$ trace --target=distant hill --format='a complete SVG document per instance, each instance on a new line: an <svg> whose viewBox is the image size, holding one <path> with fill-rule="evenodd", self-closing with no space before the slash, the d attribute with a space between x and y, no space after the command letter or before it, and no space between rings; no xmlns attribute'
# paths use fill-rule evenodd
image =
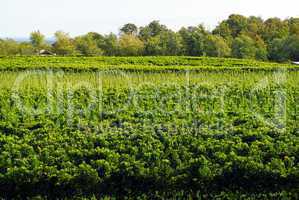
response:
<svg viewBox="0 0 299 200"><path fill-rule="evenodd" d="M11 38L18 42L29 42L30 40L30 38L26 37L19 37L15 38ZM55 38L53 37L49 37L51 38L46 38L46 42L51 44L55 42Z"/></svg>

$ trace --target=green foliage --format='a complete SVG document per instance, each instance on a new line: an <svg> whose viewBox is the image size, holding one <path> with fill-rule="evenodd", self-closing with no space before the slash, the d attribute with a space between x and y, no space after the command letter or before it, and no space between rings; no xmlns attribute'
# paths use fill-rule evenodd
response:
<svg viewBox="0 0 299 200"><path fill-rule="evenodd" d="M268 47L269 57L270 60L274 60L279 62L286 61L288 60L288 56L287 52L284 51L284 47L285 45L286 39L277 39L279 38L272 40Z"/></svg>
<svg viewBox="0 0 299 200"><path fill-rule="evenodd" d="M120 55L125 56L135 56L142 55L142 54L144 50L144 45L142 41L137 37L133 35L129 35L125 34L121 36L119 40L119 47Z"/></svg>
<svg viewBox="0 0 299 200"><path fill-rule="evenodd" d="M104 50L104 55L109 56L115 56L119 54L119 50L118 39L116 35L112 33L110 33L110 34L104 37L103 41L101 41L98 44L99 47Z"/></svg>
<svg viewBox="0 0 299 200"><path fill-rule="evenodd" d="M254 40L253 40L249 37L245 35L242 35L234 39L232 46L232 52L233 56L237 58L241 58L254 59L256 55L256 49L255 45Z"/></svg>
<svg viewBox="0 0 299 200"><path fill-rule="evenodd" d="M228 40L230 45L233 38L232 35L232 31L227 23L220 23L213 31L212 33L215 35L217 35L221 36L227 40L227 42Z"/></svg>
<svg viewBox="0 0 299 200"><path fill-rule="evenodd" d="M248 34L254 36L259 35L259 36L263 33L264 27L264 23L263 19L259 17L252 16L248 18L247 29Z"/></svg>
<svg viewBox="0 0 299 200"><path fill-rule="evenodd" d="M168 31L167 27L164 25L162 25L158 22L160 21L152 21L149 25L140 28L140 32L139 35L141 39L145 41L152 37L158 36L159 34L163 32Z"/></svg>
<svg viewBox="0 0 299 200"><path fill-rule="evenodd" d="M248 19L245 17L241 15L232 14L234 15L230 15L228 19L222 22L223 23L228 24L228 26L231 31L231 36L234 37L238 37L241 32L247 32Z"/></svg>
<svg viewBox="0 0 299 200"><path fill-rule="evenodd" d="M45 36L39 31L34 31L36 32L32 32L30 35L30 40L32 45L39 50L39 49L43 48L43 47L45 44Z"/></svg>
<svg viewBox="0 0 299 200"><path fill-rule="evenodd" d="M299 59L299 34L297 35L292 35L287 38L284 44L284 47L283 52L286 52L288 54L288 58L292 59L293 60L298 61Z"/></svg>
<svg viewBox="0 0 299 200"><path fill-rule="evenodd" d="M136 36L138 32L138 28L135 24L129 23L127 24L125 24L120 30L121 34L134 35Z"/></svg>
<svg viewBox="0 0 299 200"><path fill-rule="evenodd" d="M216 28L210 32L202 25L185 27L176 32L171 30L166 26L157 21L153 21L143 27L137 27L135 24L129 23L121 27L119 35L111 33L107 35L103 35L93 32L87 34L79 37L73 38L62 32L55 33L56 41L54 44L46 44L44 36L38 31L31 33L31 46L17 43L13 44L11 40L2 40L0 47L0 55L33 55L38 53L44 49L62 56L76 55L95 56L101 55L110 56L176 56L180 55L189 56L201 56L247 58L261 60L267 60L285 62L298 59L297 46L297 41L296 37L299 33L299 18L291 18L284 20L277 18L270 18L264 21L262 18L253 16L247 17L237 14L232 14L226 19L220 22Z"/></svg>
<svg viewBox="0 0 299 200"><path fill-rule="evenodd" d="M182 39L179 34L175 33L171 31L165 31L154 37L151 37L146 41L145 46L145 55L160 55L164 56L171 55L180 55L182 51L183 46L182 45Z"/></svg>
<svg viewBox="0 0 299 200"><path fill-rule="evenodd" d="M29 55L34 55L35 51L34 47L29 43L25 42L21 42L23 43L18 44L19 52L20 55L31 56ZM15 55L13 54L7 54L10 55Z"/></svg>
<svg viewBox="0 0 299 200"><path fill-rule="evenodd" d="M269 55L271 60L281 61L294 60L299 60L299 35L292 35L288 37L283 39L277 39L273 40L271 44L269 46Z"/></svg>
<svg viewBox="0 0 299 200"><path fill-rule="evenodd" d="M271 18L267 20L266 20L264 24L264 28L262 36L267 43L271 43L269 42L272 41L277 38L281 38L282 39L288 36L289 32L289 30L288 23L285 21L283 21L278 18Z"/></svg>
<svg viewBox="0 0 299 200"><path fill-rule="evenodd" d="M179 32L183 40L184 50L185 54L192 56L202 56L204 51L204 43L205 37L207 34L207 33L203 26L197 26L199 27L194 27L182 28Z"/></svg>
<svg viewBox="0 0 299 200"><path fill-rule="evenodd" d="M77 50L83 55L88 56L98 56L103 54L103 51L98 47L97 42L94 38L92 34L86 34L88 35L77 37L76 37L74 42Z"/></svg>
<svg viewBox="0 0 299 200"><path fill-rule="evenodd" d="M268 57L268 51L267 46L260 36L256 36L255 39L256 52L255 59L260 60L268 60L267 55Z"/></svg>
<svg viewBox="0 0 299 200"><path fill-rule="evenodd" d="M19 52L19 48L17 42L14 42L16 41L10 39L2 40L0 38L0 55L5 55L3 56L12 55L17 55Z"/></svg>
<svg viewBox="0 0 299 200"><path fill-rule="evenodd" d="M123 84L124 78L113 71L97 71L93 73L80 73L66 73L58 77L57 87L49 91L47 87L47 80L41 81L28 76L29 84L17 91L0 87L0 197L8 199L15 198L20 199L38 197L48 199L113 197L117 199L131 198L149 199L162 198L173 199L200 198L217 199L221 198L234 199L246 198L251 199L259 198L263 199L298 198L299 175L298 166L299 145L298 126L298 71L283 72L283 67L275 71L258 71L259 67L247 72L239 70L220 73L216 70L204 73L179 71L162 73L150 69L150 73L132 72L126 73L129 80L128 84ZM36 66L38 62L44 65L47 61L50 67L54 62L66 65L75 64L80 61L87 66L93 61L114 65L152 63L157 68L177 63L191 66L200 63L219 65L249 65L249 60L240 60L204 58L182 57L107 58L69 57L52 58L28 57L20 57L9 60L15 65L14 59ZM75 83L88 81L92 86L91 79L99 73L110 75L102 77L101 88L93 88L77 87ZM255 88L256 82L267 79L266 87ZM289 78L282 83L277 82L277 76L285 75ZM280 102L277 95L283 93L286 101ZM119 86L105 84L109 80L115 83L119 82ZM277 109L283 104L285 115ZM251 61L253 65L262 65L266 63ZM1 78L1 86L6 81ZM75 75L73 81L68 79ZM13 72L18 75L20 71Z"/></svg>
<svg viewBox="0 0 299 200"><path fill-rule="evenodd" d="M56 54L59 55L64 55L62 56L70 55L74 55L76 53L75 48L74 42L73 41L69 35L70 34L65 33L61 31L59 31L55 33L56 41L53 46L53 48Z"/></svg>
<svg viewBox="0 0 299 200"><path fill-rule="evenodd" d="M288 21L290 35L299 35L299 18L290 18Z"/></svg>
<svg viewBox="0 0 299 200"><path fill-rule="evenodd" d="M240 70L245 71L249 70L264 71L274 71L282 67L287 70L297 70L299 66L293 65L267 62L263 62L251 60L226 58L196 57L182 57L184 56L176 57L171 56L151 57L150 56L144 57L84 57L80 56L74 57L57 57L53 56L49 57L29 56L21 56L17 57L0 57L0 71L15 71L31 69L31 70L46 69L69 71L86 71L109 70L138 71L150 72L151 71L161 72L166 71L187 71L232 71L230 70L238 71Z"/></svg>
<svg viewBox="0 0 299 200"><path fill-rule="evenodd" d="M231 50L224 39L220 36L214 35L208 35L205 40L205 46L204 51L207 56L218 57L229 57L231 54Z"/></svg>

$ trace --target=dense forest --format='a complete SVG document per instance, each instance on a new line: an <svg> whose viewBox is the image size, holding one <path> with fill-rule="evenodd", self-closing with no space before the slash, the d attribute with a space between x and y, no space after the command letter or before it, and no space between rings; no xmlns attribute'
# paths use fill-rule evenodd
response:
<svg viewBox="0 0 299 200"><path fill-rule="evenodd" d="M0 55L4 56L13 55L35 55L45 51L58 55L66 56L71 55L98 56L102 55L109 56L153 56L157 55L168 56L181 56L179 55L193 56L229 57L276 61L281 62L292 60L299 60L299 18L291 18L283 20L278 18L270 18L266 20L256 16L247 17L237 14L233 14L221 22L211 31L207 30L203 25L184 27L176 32L163 25L158 21L154 21L143 27L138 27L134 24L129 23L120 28L119 34L111 33L107 35L103 35L95 32L91 32L84 35L73 38L67 33L61 31L55 32L55 42L50 44L46 42L45 37L40 31L35 31L31 33L29 42L18 42L12 39L0 39Z"/></svg>

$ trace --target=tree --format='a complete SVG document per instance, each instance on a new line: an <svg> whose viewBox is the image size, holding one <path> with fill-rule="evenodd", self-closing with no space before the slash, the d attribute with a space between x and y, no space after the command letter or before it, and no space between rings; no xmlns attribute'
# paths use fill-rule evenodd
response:
<svg viewBox="0 0 299 200"><path fill-rule="evenodd" d="M162 25L158 22L160 21L152 21L148 26L142 27L140 29L139 37L144 41L148 40L150 37L154 37L159 35L161 32L168 31L167 27L164 25Z"/></svg>
<svg viewBox="0 0 299 200"><path fill-rule="evenodd" d="M250 16L247 21L247 32L243 31L241 32L244 34L250 35L251 37L255 37L260 36L264 29L264 22L262 18L253 16Z"/></svg>
<svg viewBox="0 0 299 200"><path fill-rule="evenodd" d="M182 43L185 55L194 56L202 56L204 51L203 52L204 46L204 41L207 34L208 34L204 27L202 25L198 25L200 26L194 27L182 28L179 32L182 38Z"/></svg>
<svg viewBox="0 0 299 200"><path fill-rule="evenodd" d="M174 56L177 55L181 55L183 52L183 41L181 35L172 31L168 31L166 32L162 32L160 35L160 41L161 41L160 45L164 47L164 51L162 55L170 55Z"/></svg>
<svg viewBox="0 0 299 200"><path fill-rule="evenodd" d="M242 16L243 15L231 14L228 19L221 22L216 28L213 33L216 34L218 34L227 39L230 37L236 38L241 32L247 32L248 21L246 17Z"/></svg>
<svg viewBox="0 0 299 200"><path fill-rule="evenodd" d="M182 41L181 35L175 32L168 29L165 25L161 25L158 21L152 21L148 26L142 27L140 29L139 38L144 42L145 48L145 55L181 55L183 46Z"/></svg>
<svg viewBox="0 0 299 200"><path fill-rule="evenodd" d="M72 55L76 53L75 46L73 41L69 35L70 34L65 33L61 31L59 31L55 33L56 42L53 45L54 51L59 55Z"/></svg>
<svg viewBox="0 0 299 200"><path fill-rule="evenodd" d="M290 35L299 35L299 18L290 18L288 21Z"/></svg>
<svg viewBox="0 0 299 200"><path fill-rule="evenodd" d="M284 38L288 36L289 34L289 30L288 23L284 21L282 21L278 18L271 18L267 20L266 20L264 24L264 29L262 35L262 36L264 40L268 44L270 44L272 40L273 40L276 38Z"/></svg>
<svg viewBox="0 0 299 200"><path fill-rule="evenodd" d="M97 46L97 42L94 38L92 34L88 34L83 36L77 37L75 39L75 45L77 50L82 54L86 56L93 56L102 55L103 53L103 51Z"/></svg>
<svg viewBox="0 0 299 200"><path fill-rule="evenodd" d="M233 39L232 34L232 32L230 28L228 23L223 23L223 22L219 24L212 32L214 35L218 35L224 38L225 38L229 45L230 45Z"/></svg>
<svg viewBox="0 0 299 200"><path fill-rule="evenodd" d="M118 55L118 39L116 35L112 33L111 33L107 35L102 35L98 33L93 32L89 32L87 35L93 39L97 46L102 52L103 55L109 56L113 56Z"/></svg>
<svg viewBox="0 0 299 200"><path fill-rule="evenodd" d="M279 62L287 61L288 60L288 56L287 52L284 51L284 45L286 41L286 39L284 38L274 38L276 39L272 40L268 46L268 56L269 60L271 60Z"/></svg>
<svg viewBox="0 0 299 200"><path fill-rule="evenodd" d="M45 47L45 37L44 35L39 32L41 31L35 31L31 33L30 38L31 43L33 46L34 47L38 50L39 50L43 48L44 45Z"/></svg>
<svg viewBox="0 0 299 200"><path fill-rule="evenodd" d="M121 34L133 35L136 36L138 32L138 28L135 24L129 23L127 24L125 24L120 30Z"/></svg>
<svg viewBox="0 0 299 200"><path fill-rule="evenodd" d="M154 37L150 37L145 43L145 55L164 55L162 56L171 55L181 55L183 46L182 43L182 39L180 35L172 31L163 31L158 35Z"/></svg>
<svg viewBox="0 0 299 200"><path fill-rule="evenodd" d="M231 30L232 35L233 37L237 37L241 32L247 32L247 28L248 22L247 18L241 15L233 14L232 16L231 14L226 22L229 26Z"/></svg>
<svg viewBox="0 0 299 200"><path fill-rule="evenodd" d="M232 53L233 57L240 58L252 59L255 58L256 54L256 49L254 40L249 37L245 35L240 35L240 36L234 39L232 46Z"/></svg>
<svg viewBox="0 0 299 200"><path fill-rule="evenodd" d="M158 36L154 36L156 37L151 37L146 41L145 46L145 55L162 55L163 51L164 52L161 46L160 45L160 37Z"/></svg>
<svg viewBox="0 0 299 200"><path fill-rule="evenodd" d="M104 36L98 33L94 32L89 32L87 35L87 36L92 38L92 40L94 40L97 44L98 47L101 48L101 46L104 42L105 38Z"/></svg>
<svg viewBox="0 0 299 200"><path fill-rule="evenodd" d="M1 40L0 38L0 55L10 56L11 55L15 55L19 54L19 46L17 42L11 39Z"/></svg>
<svg viewBox="0 0 299 200"><path fill-rule="evenodd" d="M98 46L104 51L104 55L109 56L114 56L119 55L119 52L118 39L116 35L112 33L109 34L105 36L104 37L103 41L101 42L98 41Z"/></svg>
<svg viewBox="0 0 299 200"><path fill-rule="evenodd" d="M269 46L269 59L280 62L291 60L298 61L299 59L299 36L297 35L292 35L286 38L277 38L272 41Z"/></svg>
<svg viewBox="0 0 299 200"><path fill-rule="evenodd" d="M19 54L22 55L34 55L34 48L31 43L25 42L23 42L19 44Z"/></svg>
<svg viewBox="0 0 299 200"><path fill-rule="evenodd" d="M205 52L207 56L218 57L226 57L230 56L231 52L231 50L227 43L226 42L221 36L213 35L207 35L205 39L204 52Z"/></svg>
<svg viewBox="0 0 299 200"><path fill-rule="evenodd" d="M268 55L267 46L263 40L259 35L256 35L254 39L256 48L256 53L255 58L258 60L268 60Z"/></svg>
<svg viewBox="0 0 299 200"><path fill-rule="evenodd" d="M283 47L283 52L286 52L288 56L288 58L295 61L299 61L299 35L290 35L285 41Z"/></svg>
<svg viewBox="0 0 299 200"><path fill-rule="evenodd" d="M135 56L142 55L144 49L144 45L142 41L137 37L136 37L133 35L132 35L125 34L120 37L119 41L120 55L125 56Z"/></svg>
<svg viewBox="0 0 299 200"><path fill-rule="evenodd" d="M45 40L45 36L39 31L35 31L30 34L30 42L19 43L13 40L8 39L0 40L0 55L34 55L42 49L52 50L59 55L73 55L78 53L87 56L91 56L104 55L108 56L131 55L177 55L200 56L206 55L210 56L221 57L254 58L260 60L272 60L277 61L298 60L298 56L299 18L291 18L284 20L277 18L270 18L265 21L262 18L253 16L247 17L236 14L232 14L225 20L221 21L217 27L211 32L207 31L203 25L193 26L187 28L183 27L178 32L172 31L158 21L152 21L146 26L139 28L134 24L128 23L121 27L119 36L112 33L105 35L93 32L77 37L73 39L66 33L59 31L55 33L56 42L51 46Z"/></svg>

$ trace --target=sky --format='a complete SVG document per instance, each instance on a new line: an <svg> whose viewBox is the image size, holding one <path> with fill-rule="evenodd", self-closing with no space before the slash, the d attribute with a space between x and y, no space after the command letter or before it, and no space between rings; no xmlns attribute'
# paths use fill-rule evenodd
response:
<svg viewBox="0 0 299 200"><path fill-rule="evenodd" d="M71 36L77 36L88 32L93 31L105 34L111 32L118 33L121 26L129 22L134 23L138 26L143 26L154 20L158 20L174 30L178 30L181 26L194 26L200 24L204 24L208 29L212 29L222 20L227 18L230 14L235 13L241 14L247 16L256 15L264 18L275 17L279 17L283 19L290 17L299 17L299 0L145 0L61 0L1 0L0 15L0 37L7 37L11 38L24 37L29 37L30 31L39 30L48 37L51 37L57 30L61 30L70 33Z"/></svg>

